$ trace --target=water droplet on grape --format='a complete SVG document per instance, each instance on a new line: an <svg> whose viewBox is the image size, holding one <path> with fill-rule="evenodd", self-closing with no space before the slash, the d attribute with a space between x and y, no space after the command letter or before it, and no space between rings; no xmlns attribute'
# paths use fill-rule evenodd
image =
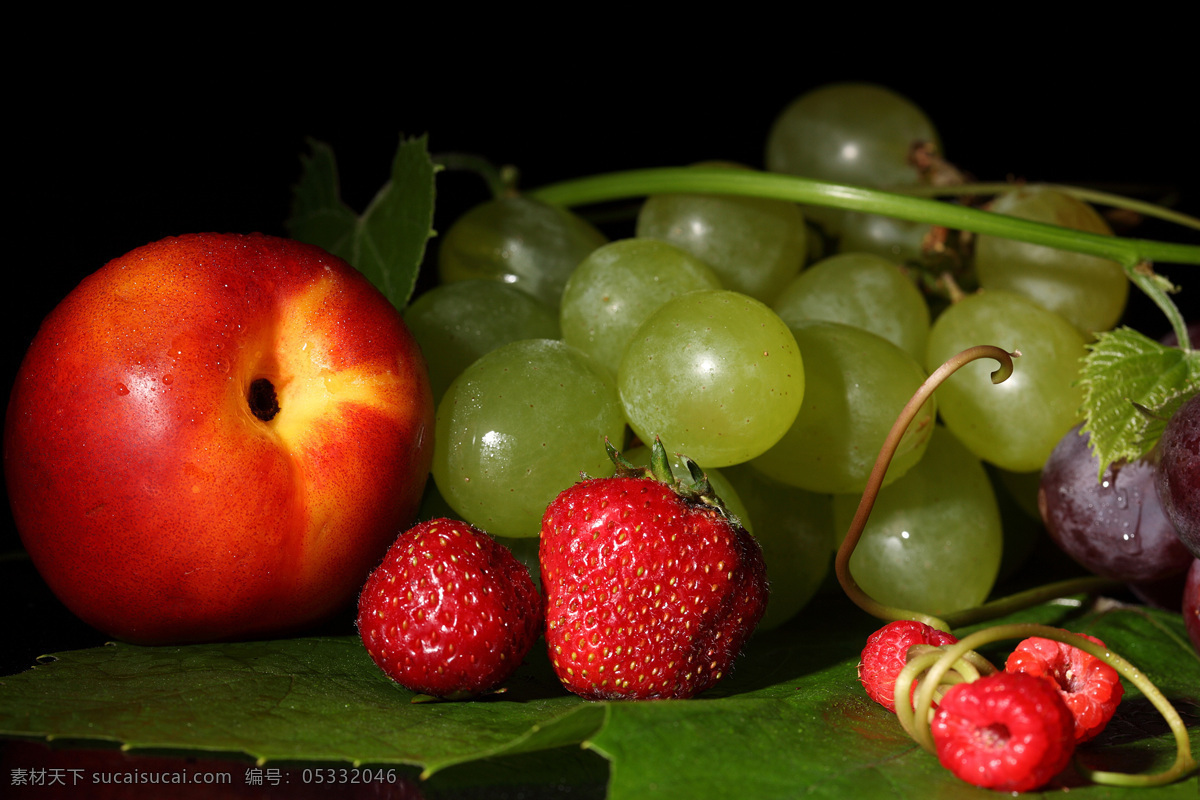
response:
<svg viewBox="0 0 1200 800"><path fill-rule="evenodd" d="M162 381L165 385L169 385L173 383L173 377L171 374L167 374L162 377Z"/></svg>
<svg viewBox="0 0 1200 800"><path fill-rule="evenodd" d="M122 383L118 383L116 386L116 390L118 394L123 396L129 394L129 390L127 386Z"/></svg>

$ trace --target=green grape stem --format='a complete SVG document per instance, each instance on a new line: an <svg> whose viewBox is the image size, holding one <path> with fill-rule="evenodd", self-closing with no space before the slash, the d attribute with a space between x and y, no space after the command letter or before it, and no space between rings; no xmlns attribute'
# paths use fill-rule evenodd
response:
<svg viewBox="0 0 1200 800"><path fill-rule="evenodd" d="M1198 766L1192 754L1188 730L1177 710L1147 676L1118 654L1083 637L1057 628L1036 624L1011 624L991 627L964 637L955 644L942 647L935 653L916 653L896 679L895 698L909 698L912 682L924 671L912 704L897 702L897 714L904 729L923 748L932 754L936 752L931 730L933 700L940 686L968 679L962 665L969 655L980 647L997 641L1035 637L1053 640L1082 650L1105 662L1136 687L1161 714L1175 737L1177 747L1175 759L1171 767L1159 773L1133 774L1093 770L1077 763L1077 767L1083 776L1097 784L1133 787L1161 786L1178 781L1196 771ZM947 677L952 670L958 674Z"/></svg>
<svg viewBox="0 0 1200 800"><path fill-rule="evenodd" d="M1098 190L1060 184L1018 184L1003 182L986 182L949 185L924 185L909 187L894 187L894 191L905 195L925 197L994 195L1034 185L1068 195L1092 204L1127 210L1146 217L1151 217L1200 231L1200 219L1156 204Z"/></svg>
<svg viewBox="0 0 1200 800"><path fill-rule="evenodd" d="M565 181L527 192L529 196L551 204L575 206L657 194L680 193L728 194L768 198L870 213L1039 244L1114 260L1131 270L1144 260L1184 264L1200 264L1200 246L1100 235L1017 218L935 200L793 176L749 170L712 167L665 167L615 172Z"/></svg>
<svg viewBox="0 0 1200 800"><path fill-rule="evenodd" d="M883 215L900 219L1017 240L1117 261L1129 277L1166 315L1182 346L1188 348L1186 325L1168 293L1174 289L1152 271L1151 262L1200 265L1200 246L1095 234L916 196L760 171L714 167L666 167L615 172L565 181L527 192L529 196L551 204L572 206L620 200L655 194L686 193L725 194L760 197Z"/></svg>

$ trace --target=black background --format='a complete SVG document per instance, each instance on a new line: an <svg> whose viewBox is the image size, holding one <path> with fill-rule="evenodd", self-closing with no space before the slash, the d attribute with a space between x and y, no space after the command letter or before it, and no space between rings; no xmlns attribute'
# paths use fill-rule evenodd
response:
<svg viewBox="0 0 1200 800"><path fill-rule="evenodd" d="M1071 49L1015 40L960 50L962 30L936 48L913 46L930 31L902 32L877 45L804 35L747 34L713 24L703 38L637 37L627 29L598 30L588 39L560 38L554 48L526 42L522 34L468 39L450 27L401 28L391 40L320 39L332 35L315 22L301 34L257 39L212 30L212 39L167 37L58 52L71 63L68 71L22 74L10 102L10 172L3 352L3 396L40 321L83 277L131 248L166 236L200 230L281 233L308 136L330 142L338 157L345 201L360 211L385 180L400 135L428 134L432 152L463 151L519 166L526 187L607 170L678 165L715 157L760 166L767 128L787 102L807 89L838 79L880 82L909 96L936 121L948 158L982 179L1022 179L1181 191L1180 206L1196 214L1200 206L1192 73L1175 71L1158 50L1153 72L1129 60L1098 57L1092 41ZM38 654L103 642L55 605L34 575L5 581L0 626L2 673L24 669ZM444 230L455 215L485 197L483 183L467 176L440 178L437 226ZM1128 319L1156 337L1167 329L1163 319L1134 291ZM1195 267L1162 267L1191 291L1180 304L1197 316ZM1196 232L1152 224L1138 234L1197 243ZM0 553L20 550L4 501Z"/></svg>

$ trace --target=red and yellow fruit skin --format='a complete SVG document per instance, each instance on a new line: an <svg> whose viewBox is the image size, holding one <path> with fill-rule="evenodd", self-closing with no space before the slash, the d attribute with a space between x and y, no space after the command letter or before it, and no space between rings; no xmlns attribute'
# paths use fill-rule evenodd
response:
<svg viewBox="0 0 1200 800"><path fill-rule="evenodd" d="M4 460L10 498L19 533L35 565L59 599L85 622L117 638L140 643L189 642L274 634L307 627L351 604L369 571L416 512L432 456L433 408L424 361L395 308L352 267L315 247L264 235L195 234L154 242L116 259L83 281L44 321L19 370L7 414ZM254 415L247 400L250 384L261 377L273 382L281 410L268 422Z"/></svg>
<svg viewBox="0 0 1200 800"><path fill-rule="evenodd" d="M769 591L760 546L747 531L732 524L715 508L682 500L670 486L653 478L615 477L584 480L565 490L549 505L543 520L539 555L545 598L546 639L553 668L566 689L588 700L689 698L713 686L730 672L734 661L764 614Z"/></svg>

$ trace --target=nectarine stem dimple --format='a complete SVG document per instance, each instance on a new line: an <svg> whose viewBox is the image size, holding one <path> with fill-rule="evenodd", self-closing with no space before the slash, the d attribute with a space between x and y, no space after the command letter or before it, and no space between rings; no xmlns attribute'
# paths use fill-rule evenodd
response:
<svg viewBox="0 0 1200 800"><path fill-rule="evenodd" d="M259 420L271 421L280 410L274 386L267 378L258 378L252 382L249 388L248 401L251 411Z"/></svg>

